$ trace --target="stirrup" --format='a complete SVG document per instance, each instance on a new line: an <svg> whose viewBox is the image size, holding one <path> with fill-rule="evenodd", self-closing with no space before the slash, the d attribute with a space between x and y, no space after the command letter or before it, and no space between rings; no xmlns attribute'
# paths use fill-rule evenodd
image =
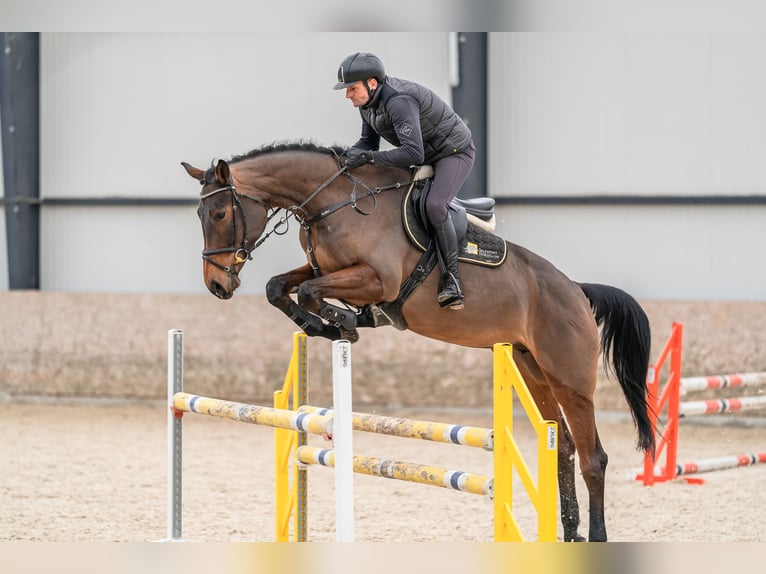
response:
<svg viewBox="0 0 766 574"><path fill-rule="evenodd" d="M464 308L464 301L463 297L457 296L451 296L440 301L437 299L441 308L448 308L454 310L459 310Z"/></svg>
<svg viewBox="0 0 766 574"><path fill-rule="evenodd" d="M452 273L447 273L447 280L442 280L442 288L437 295L437 300L441 308L449 307L450 309L457 310L464 308L464 304L463 301L464 297L458 281Z"/></svg>

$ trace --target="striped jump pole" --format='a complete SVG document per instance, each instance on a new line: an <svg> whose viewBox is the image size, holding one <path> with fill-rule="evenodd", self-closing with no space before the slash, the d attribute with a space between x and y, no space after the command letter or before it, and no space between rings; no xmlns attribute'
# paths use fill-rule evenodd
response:
<svg viewBox="0 0 766 574"><path fill-rule="evenodd" d="M673 323L670 335L656 363L649 368L647 407L649 417L652 422L657 440L657 448L654 458L650 452L644 458L643 472L628 471L629 478L643 481L644 485L650 486L658 482L670 481L681 477L689 484L703 484L705 479L690 477L688 475L762 463L766 460L766 453L758 452L718 457L683 463L677 463L679 435L679 422L681 418L698 415L733 413L766 407L766 396L741 397L680 402L680 396L690 392L760 385L766 384L766 372L690 377L680 378L683 330L682 323ZM658 416L665 409L667 419L662 433L658 429ZM668 376L664 386L660 387L659 374L667 363ZM664 454L664 463L658 462Z"/></svg>
<svg viewBox="0 0 766 574"><path fill-rule="evenodd" d="M766 372L753 372L751 373L705 376L681 378L680 383L682 396L688 392L716 389L742 387L759 386L766 385Z"/></svg>
<svg viewBox="0 0 766 574"><path fill-rule="evenodd" d="M492 477L434 466L355 455L352 466L354 472L463 491L492 497L494 512L494 540L500 542L526 540L513 513L513 473L517 474L538 515L537 541L556 541L557 529L557 454L558 440L556 423L542 418L512 358L512 345L498 344L493 347L494 365L493 429L356 413L350 415L353 429L380 434L478 447L494 452L494 472ZM514 393L518 398L537 436L537 477L529 468L512 434ZM336 451L303 445L296 449L295 458L304 465L336 466ZM298 411L331 416L334 411L311 406L301 406Z"/></svg>
<svg viewBox="0 0 766 574"><path fill-rule="evenodd" d="M334 341L333 346L333 410L297 406L307 395L307 370L305 334L294 337L293 354L282 390L275 392L275 408L195 395L183 391L183 334L179 329L168 332L168 439L169 463L168 540L181 540L181 418L187 412L275 428L275 467L276 541L288 540L290 519L294 516L296 542L306 540L307 519L306 504L306 466L316 464L336 467L336 541L353 541L353 472L442 487L491 497L494 501L496 541L525 540L512 513L512 471L517 473L538 513L538 541L556 541L557 428L555 422L543 420L512 359L512 345L500 344L494 346L494 428L490 429L351 412L351 354L349 341ZM434 466L353 455L352 444L353 430L484 448L494 452L494 476L490 477ZM537 481L528 468L513 437L512 427L514 391L519 399L538 437ZM334 437L333 450L306 446L305 438L308 433ZM283 455L293 452L293 485L289 484L289 459ZM495 490L499 480L503 481L501 492ZM292 393L292 408L280 408L289 404ZM499 431L501 438L499 443L494 442Z"/></svg>
<svg viewBox="0 0 766 574"><path fill-rule="evenodd" d="M725 414L762 408L766 407L766 396L761 396L743 397L723 399L716 399L682 402L679 405L679 414L681 417L697 415L716 414Z"/></svg>
<svg viewBox="0 0 766 574"><path fill-rule="evenodd" d="M172 397L172 404L177 412L188 412L253 424L323 435L327 434L329 423L332 417L325 415L313 413L304 413L236 402L179 392Z"/></svg>
<svg viewBox="0 0 766 574"><path fill-rule="evenodd" d="M353 471L357 473L446 488L482 495L490 496L493 492L493 479L486 476L438 467L418 464L409 462L395 461L366 456L353 455ZM335 467L335 454L333 450L307 446L302 446L297 449L297 457L300 462L306 464L315 464L328 467Z"/></svg>
<svg viewBox="0 0 766 574"><path fill-rule="evenodd" d="M353 430L384 435L477 447L492 451L494 443L494 434L492 429L420 420L352 412L352 419ZM331 409L305 405L299 408L299 412L308 412L330 416L334 413Z"/></svg>
<svg viewBox="0 0 766 574"><path fill-rule="evenodd" d="M676 464L674 471L674 475L679 477L688 475L722 470L740 467L751 466L757 464L766 463L766 452L755 452L704 459ZM655 474L662 475L666 474L668 469L665 466L655 465ZM629 479L637 478L637 472L641 469L635 469L629 472Z"/></svg>

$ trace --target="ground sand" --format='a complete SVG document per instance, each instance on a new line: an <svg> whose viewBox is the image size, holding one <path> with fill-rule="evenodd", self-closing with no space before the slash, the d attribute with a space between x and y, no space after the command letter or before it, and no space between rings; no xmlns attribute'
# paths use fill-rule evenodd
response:
<svg viewBox="0 0 766 574"><path fill-rule="evenodd" d="M118 541L139 542L163 539L166 533L166 412L162 403L89 405L8 404L0 405L0 541ZM630 423L600 420L601 437L611 460L607 471L606 512L611 541L766 541L766 507L762 488L766 481L766 465L708 473L702 486L676 482L646 487L624 476L642 460L633 449L634 435ZM273 468L273 433L271 429L188 414L184 420L184 538L196 541L274 541ZM357 474L354 485L356 539L362 541L492 541L492 502L486 497ZM355 432L355 453L433 465L491 475L491 455L483 450ZM717 456L764 448L764 428L686 426L681 429L681 459ZM334 471L318 467L309 470L309 538L314 541L334 541ZM516 513L527 537L535 538L535 517L519 486L515 498ZM461 423L490 426L489 414L465 411L453 414ZM452 421L445 412L398 411L397 415ZM532 443L529 431L517 423L517 438L527 449ZM581 507L586 510L582 479L577 475ZM313 437L312 444L329 446L321 437Z"/></svg>

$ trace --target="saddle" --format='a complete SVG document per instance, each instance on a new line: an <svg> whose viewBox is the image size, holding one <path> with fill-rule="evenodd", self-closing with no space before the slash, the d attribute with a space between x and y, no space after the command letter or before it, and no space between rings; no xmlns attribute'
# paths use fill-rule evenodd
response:
<svg viewBox="0 0 766 574"><path fill-rule="evenodd" d="M400 330L406 330L407 326L402 313L403 304L425 280L437 264L436 244L432 239L425 207L425 199L432 182L433 170L430 166L423 166L415 170L412 183L403 198L401 208L403 228L410 240L423 254L413 270L400 287L399 294L394 301L368 305L361 312L365 324L376 327L390 325ZM465 200L455 198L448 207L458 239L458 261L490 267L498 267L505 261L507 254L507 242L494 234L494 200L490 198L480 198Z"/></svg>
<svg viewBox="0 0 766 574"><path fill-rule="evenodd" d="M500 266L505 260L507 253L507 245L505 240L493 234L495 221L494 210L495 200L488 197L468 199L455 198L448 207L458 239L458 260L469 263L492 267ZM432 240L425 208L425 200L432 181L433 169L428 165L416 169L411 186L405 194L402 203L402 221L404 229L412 243L422 252L426 252Z"/></svg>

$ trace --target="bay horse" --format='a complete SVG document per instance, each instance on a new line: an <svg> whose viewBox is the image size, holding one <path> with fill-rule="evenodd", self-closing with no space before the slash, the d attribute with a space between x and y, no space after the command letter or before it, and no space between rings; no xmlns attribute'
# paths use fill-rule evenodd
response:
<svg viewBox="0 0 766 574"><path fill-rule="evenodd" d="M589 541L607 540L604 510L605 471L608 459L596 431L594 397L600 353L605 355L607 370L619 380L637 430L637 449L654 453L655 439L647 413L646 382L650 349L650 330L647 316L634 297L613 286L574 282L545 259L523 247L500 239L507 251L503 263L493 267L459 263L466 307L459 311L439 307L436 296L439 272L429 273L401 304L401 287L420 264L422 253L402 228L402 201L413 180L411 169L367 165L349 172L339 159L341 148L319 146L309 141L268 145L227 161L219 160L206 171L182 162L187 173L202 185L198 209L204 236L203 273L206 286L217 298L230 299L240 284L239 273L256 248L273 233L283 233L291 219L301 226L299 237L308 262L268 280L266 298L311 336L357 340L357 328L392 324L430 338L462 346L489 349L497 342L512 343L515 361L544 418L559 423L558 475L561 518L565 542L585 540L578 532L580 520L574 473L576 451L589 498Z"/></svg>

